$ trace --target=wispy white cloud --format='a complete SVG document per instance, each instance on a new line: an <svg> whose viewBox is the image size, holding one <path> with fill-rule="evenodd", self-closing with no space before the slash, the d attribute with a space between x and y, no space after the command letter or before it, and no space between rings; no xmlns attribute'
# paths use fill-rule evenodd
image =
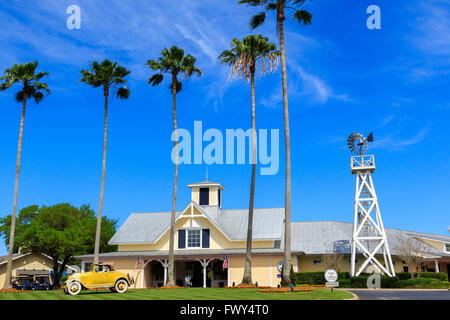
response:
<svg viewBox="0 0 450 320"><path fill-rule="evenodd" d="M421 142L425 139L431 128L432 127L428 126L423 128L416 134L412 136L408 137L400 137L398 133L386 136L375 140L372 145L373 148L384 149L390 151L397 151L405 149L407 147L417 144Z"/></svg>
<svg viewBox="0 0 450 320"><path fill-rule="evenodd" d="M387 125L393 121L395 117L394 115L390 115L386 117L382 120L382 121L378 126L378 127L382 127Z"/></svg>

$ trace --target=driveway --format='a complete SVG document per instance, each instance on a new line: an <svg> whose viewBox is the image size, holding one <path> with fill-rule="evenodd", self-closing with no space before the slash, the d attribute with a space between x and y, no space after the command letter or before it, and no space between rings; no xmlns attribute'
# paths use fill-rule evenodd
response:
<svg viewBox="0 0 450 320"><path fill-rule="evenodd" d="M446 290L406 290L408 289L400 290L395 290L387 289L383 290L371 289L366 289L360 290L356 289L352 289L347 291L349 291L355 294L359 297L359 300L450 300L450 291Z"/></svg>

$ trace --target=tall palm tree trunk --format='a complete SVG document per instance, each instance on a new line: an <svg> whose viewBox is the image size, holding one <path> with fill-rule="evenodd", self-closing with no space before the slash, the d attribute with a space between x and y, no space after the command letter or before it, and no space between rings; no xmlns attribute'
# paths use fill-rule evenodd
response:
<svg viewBox="0 0 450 320"><path fill-rule="evenodd" d="M108 114L108 104L109 88L105 86L104 91L105 105L104 128L104 138L103 151L102 170L101 189L100 193L98 214L97 221L95 242L94 257L94 264L99 264L99 253L101 230L102 215L103 199L104 191L105 173L106 163L107 141Z"/></svg>
<svg viewBox="0 0 450 320"><path fill-rule="evenodd" d="M23 93L24 92L22 112L20 126L18 146L16 164L15 186L14 191L13 209L11 223L9 244L8 251L8 260L6 269L6 273L4 287L5 289L12 288L11 282L12 276L13 255L15 230L16 220L17 202L18 196L18 188L20 171L21 161L22 142L23 136L23 131L25 115L27 98L27 90L25 86Z"/></svg>
<svg viewBox="0 0 450 320"><path fill-rule="evenodd" d="M255 117L255 99L254 70L251 70L251 98L252 112L251 116L252 128L252 169L251 184L249 205L247 237L246 256L244 271L244 274L242 282L244 284L252 284L251 263L252 235L253 216L254 206L255 177L256 171L256 146L257 142L256 138ZM255 66L250 67L254 69Z"/></svg>
<svg viewBox="0 0 450 320"><path fill-rule="evenodd" d="M174 179L174 184L172 202L171 224L170 229L169 251L168 272L168 280L166 285L171 286L175 285L174 276L174 242L175 220L176 201L177 191L178 165L178 151L177 132L176 109L176 88L177 80L176 75L172 75L172 84L173 106L173 117L174 139L174 158L175 162Z"/></svg>
<svg viewBox="0 0 450 320"><path fill-rule="evenodd" d="M291 174L290 151L289 117L288 110L287 82L286 75L286 61L284 37L284 22L285 18L284 13L284 7L280 6L277 11L277 18L279 30L281 56L282 76L283 103L284 119L285 142L286 164L285 196L285 216L284 255L282 277L281 284L283 287L290 286L291 282L290 276L291 262Z"/></svg>

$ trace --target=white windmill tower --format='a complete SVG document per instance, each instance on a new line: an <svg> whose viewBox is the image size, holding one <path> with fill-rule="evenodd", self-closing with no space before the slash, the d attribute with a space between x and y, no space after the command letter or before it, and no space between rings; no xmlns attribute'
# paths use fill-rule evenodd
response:
<svg viewBox="0 0 450 320"><path fill-rule="evenodd" d="M370 266L374 267L388 276L395 276L395 272L392 261L386 235L381 216L375 189L371 175L375 170L375 166L374 155L364 155L367 151L367 143L373 141L373 137L372 132L366 139L361 133L352 133L348 139L348 144L350 151L355 155L351 157L351 173L356 175L356 182L354 206L354 219L352 236L351 259L351 276L357 276L365 269ZM356 255L357 251L364 256L364 260L357 271L356 269ZM381 251L385 262L381 263L376 257Z"/></svg>

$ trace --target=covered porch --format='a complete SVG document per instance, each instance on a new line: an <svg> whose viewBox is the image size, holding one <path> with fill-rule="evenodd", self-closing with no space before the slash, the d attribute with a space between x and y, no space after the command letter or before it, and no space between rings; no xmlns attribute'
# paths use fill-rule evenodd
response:
<svg viewBox="0 0 450 320"><path fill-rule="evenodd" d="M223 287L228 285L228 269L223 269L223 265L224 257L205 257L199 258L185 257L181 258L176 256L174 263L174 274L175 284L179 286L202 287ZM152 287L161 287L166 285L168 278L168 256L162 259L160 257L153 259L143 259L141 266L141 288Z"/></svg>
<svg viewBox="0 0 450 320"><path fill-rule="evenodd" d="M449 279L450 281L450 256L438 256L434 257L431 257L424 260L424 271L433 272L443 272L448 274Z"/></svg>

